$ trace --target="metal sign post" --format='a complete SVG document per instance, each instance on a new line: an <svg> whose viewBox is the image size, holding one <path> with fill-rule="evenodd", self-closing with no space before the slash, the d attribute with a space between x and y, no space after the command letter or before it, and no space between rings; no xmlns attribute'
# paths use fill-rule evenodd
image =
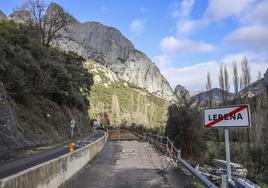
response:
<svg viewBox="0 0 268 188"><path fill-rule="evenodd" d="M225 137L225 144L226 154L227 170L227 178L229 182L232 178L231 175L231 170L230 157L230 153L229 138L229 133L228 129L224 129Z"/></svg>
<svg viewBox="0 0 268 188"><path fill-rule="evenodd" d="M74 119L72 119L70 123L71 131L71 139L73 139L73 130L75 126L75 122L76 123Z"/></svg>
<svg viewBox="0 0 268 188"><path fill-rule="evenodd" d="M230 151L229 136L229 132L228 128L236 127L237 128L249 128L251 125L250 112L249 105L237 105L233 106L229 106L213 108L207 108L203 109L203 123L205 128L224 128L225 139L226 159L227 180L230 181L232 180L231 172Z"/></svg>

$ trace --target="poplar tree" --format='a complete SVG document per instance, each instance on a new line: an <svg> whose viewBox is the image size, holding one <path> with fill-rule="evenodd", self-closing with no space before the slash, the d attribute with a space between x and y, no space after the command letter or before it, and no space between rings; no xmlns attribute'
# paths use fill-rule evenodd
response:
<svg viewBox="0 0 268 188"><path fill-rule="evenodd" d="M238 94L239 86L239 79L237 67L237 63L235 62L233 62L233 81L234 89L236 96Z"/></svg>
<svg viewBox="0 0 268 188"><path fill-rule="evenodd" d="M211 91L212 87L211 75L209 71L207 74L207 79L206 88L208 92L208 97L209 99L208 104L209 102L209 107L212 107L212 95Z"/></svg>

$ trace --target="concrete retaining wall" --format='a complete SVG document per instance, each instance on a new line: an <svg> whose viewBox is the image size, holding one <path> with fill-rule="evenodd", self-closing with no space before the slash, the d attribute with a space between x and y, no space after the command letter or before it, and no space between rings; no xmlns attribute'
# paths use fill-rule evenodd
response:
<svg viewBox="0 0 268 188"><path fill-rule="evenodd" d="M103 137L88 145L84 147L74 151L73 153L69 153L58 158L51 160L28 169L23 171L16 174L0 180L0 188L55 188L62 184L83 167L99 153L102 149L107 141L107 133Z"/></svg>

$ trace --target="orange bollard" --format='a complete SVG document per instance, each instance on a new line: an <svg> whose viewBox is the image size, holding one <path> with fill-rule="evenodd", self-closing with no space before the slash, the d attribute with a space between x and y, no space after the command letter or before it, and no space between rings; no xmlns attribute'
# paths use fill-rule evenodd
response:
<svg viewBox="0 0 268 188"><path fill-rule="evenodd" d="M75 148L75 144L74 143L70 143L69 148L70 148L70 152L73 152Z"/></svg>

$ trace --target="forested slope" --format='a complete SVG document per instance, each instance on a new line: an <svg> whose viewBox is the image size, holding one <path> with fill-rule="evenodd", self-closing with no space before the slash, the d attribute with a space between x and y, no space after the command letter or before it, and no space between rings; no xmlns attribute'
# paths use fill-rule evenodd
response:
<svg viewBox="0 0 268 188"><path fill-rule="evenodd" d="M90 88L93 83L92 75L87 70L83 68L84 59L73 54L68 54L53 48L46 47L40 44L39 35L32 29L25 25L15 23L11 21L0 21L0 80L1 84L0 89L0 144L0 159L9 159L17 155L17 152L24 148L60 142L69 138L70 127L69 122L73 117L76 121L75 135L77 135L88 132L90 130L88 113L89 105L88 97L90 93Z"/></svg>

